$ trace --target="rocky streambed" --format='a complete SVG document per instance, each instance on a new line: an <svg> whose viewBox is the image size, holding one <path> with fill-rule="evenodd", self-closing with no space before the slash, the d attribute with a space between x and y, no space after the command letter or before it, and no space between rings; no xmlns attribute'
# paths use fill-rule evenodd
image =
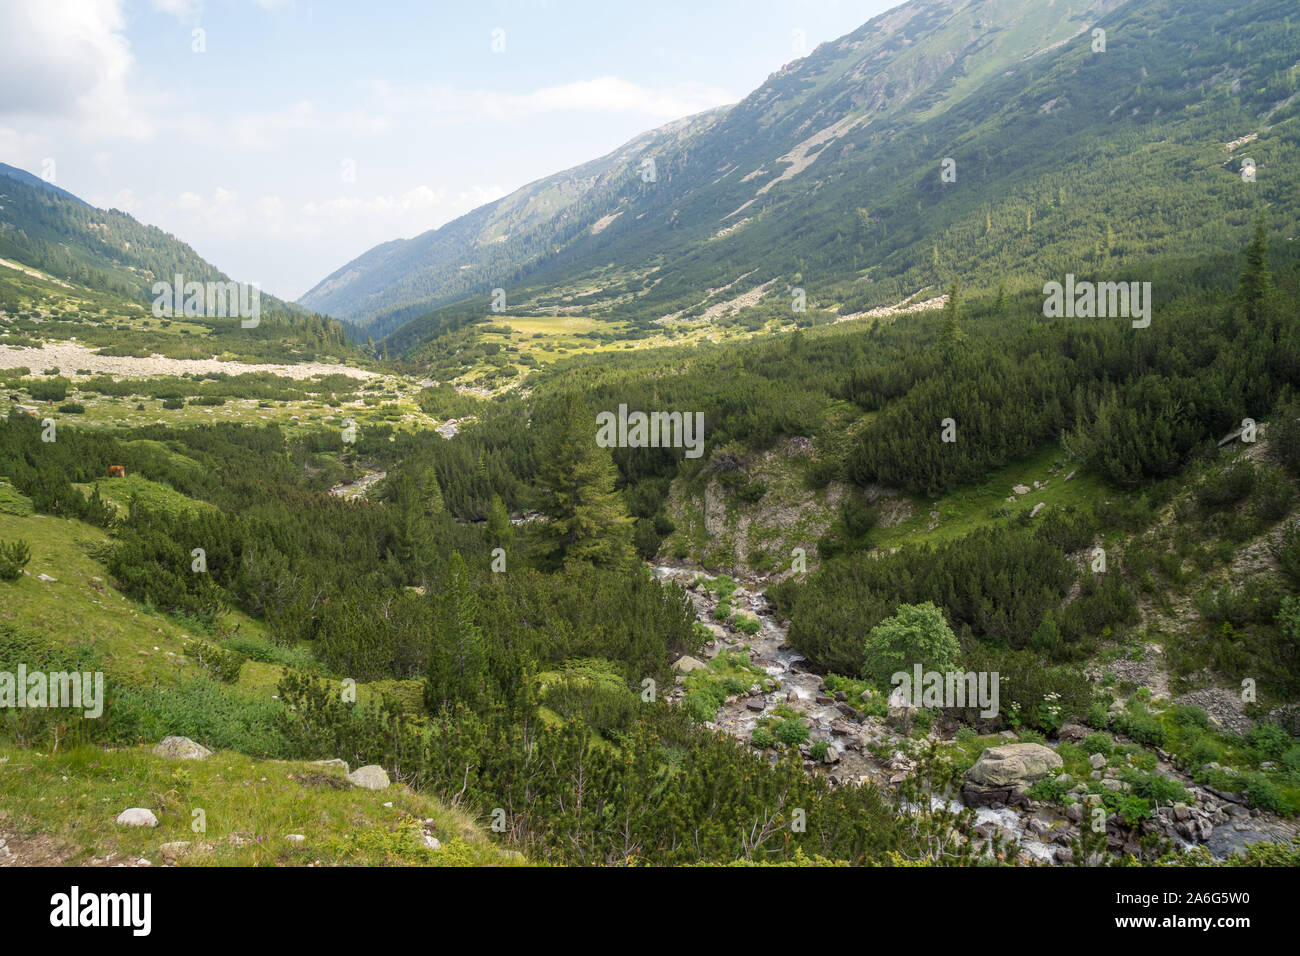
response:
<svg viewBox="0 0 1300 956"><path fill-rule="evenodd" d="M707 660L727 651L741 651L769 676L754 681L745 693L728 696L710 725L750 745L759 722L793 710L809 729L809 740L800 747L806 771L827 776L831 784L875 784L889 793L907 778L916 765L909 755L911 741L883 718L865 714L843 691L833 693L788 643L786 629L776 618L760 584L742 581L729 598L732 608L750 611L760 628L750 636L713 617L719 598L694 581L711 577L691 568L655 566L655 577L685 586L699 620L714 636L701 655ZM1043 744L1017 742L1014 733L1004 731L968 771L961 787L931 802L958 812L969 805L976 813L975 832L985 840L997 835L1026 863L1074 863L1071 845L1092 822L1092 811L1101 798L1087 789L1094 780L1107 789L1126 790L1118 768L1094 756L1089 780L1066 780L1076 801L1066 807L1030 800L1023 791L1063 764L1055 749L1062 740L1081 742L1090 729L1066 723L1056 739ZM1180 781L1188 791L1188 802L1161 806L1136 831L1109 819L1106 824L1108 850L1113 853L1139 853L1138 834L1153 834L1183 848L1201 844L1220 859L1260 840L1288 842L1300 834L1300 826L1275 815L1246 807L1240 796L1212 791L1196 784L1161 755L1155 772ZM676 668L683 673L705 666L704 661L683 657ZM679 703L686 694L680 682L667 699ZM825 741L824 757L813 760L813 745ZM760 750L770 761L778 759L775 750ZM934 731L930 737L940 743L949 743Z"/></svg>

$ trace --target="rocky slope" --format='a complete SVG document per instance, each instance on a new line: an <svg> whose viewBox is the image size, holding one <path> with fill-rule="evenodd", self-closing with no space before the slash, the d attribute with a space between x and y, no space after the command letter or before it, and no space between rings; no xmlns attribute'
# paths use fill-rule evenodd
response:
<svg viewBox="0 0 1300 956"><path fill-rule="evenodd" d="M1089 781L1122 793L1131 788L1120 776L1132 766L1132 758L1090 753L1087 780L1060 773L1063 761L1054 751L1063 743L1082 747L1094 732L1078 724L1063 724L1056 740L1022 742L1010 731L971 742L944 733L940 721L927 735L910 735L911 716L906 706L882 706L871 690L852 700L847 692L828 689L826 679L804 668L802 657L787 644L785 628L775 617L757 582L739 586L728 598L733 607L746 606L762 626L751 636L715 618L720 599L709 588L710 577L690 568L658 566L656 577L686 586L700 622L714 634L704 653L707 660L738 650L769 676L726 698L710 725L752 745L759 724L792 713L809 729L807 741L798 746L808 772L827 775L833 784L872 784L893 792L913 775L930 743L951 756L960 748L976 757L960 783L932 796L933 805L975 811L974 831L984 841L997 837L1023 862L1041 864L1100 863L1100 855L1083 862L1074 858L1082 827L1090 827L1102 798L1089 791ZM1157 752L1156 773L1186 787L1187 800L1157 806L1153 815L1136 827L1126 826L1109 813L1105 819L1106 845L1109 853L1141 855L1140 837L1154 837L1177 849L1202 848L1220 859L1258 841L1290 842L1300 836L1300 825L1271 813L1248 808L1243 797L1198 785L1170 762L1168 754ZM1070 797L1060 804L1031 799L1027 792L1034 783L1051 776ZM677 663L682 676L669 699L680 703L686 695L685 677L708 666L690 657ZM773 760L778 758L774 748L756 748ZM1118 744L1133 743L1117 735Z"/></svg>

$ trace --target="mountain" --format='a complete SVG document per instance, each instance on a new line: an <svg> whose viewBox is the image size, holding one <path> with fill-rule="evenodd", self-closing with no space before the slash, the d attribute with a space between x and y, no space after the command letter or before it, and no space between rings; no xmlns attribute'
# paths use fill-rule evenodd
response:
<svg viewBox="0 0 1300 956"><path fill-rule="evenodd" d="M137 302L152 302L154 281L170 281L180 273L186 281L228 282L231 278L204 259L187 244L159 228L141 223L124 211L100 209L22 169L0 163L0 258L7 258L54 276ZM303 311L262 293L263 309Z"/></svg>
<svg viewBox="0 0 1300 956"><path fill-rule="evenodd" d="M681 150L716 123L727 111L715 110L684 119L637 137L605 157L535 182L438 228L408 240L395 240L376 247L326 277L298 300L308 308L343 317L379 338L432 307L479 292L528 263L541 260L593 230L598 233L608 222L606 210L618 208L629 171L639 158Z"/></svg>
<svg viewBox="0 0 1300 956"><path fill-rule="evenodd" d="M84 206L89 205L73 194L25 170L0 162L0 176L8 177L30 186L50 192L62 198Z"/></svg>
<svg viewBox="0 0 1300 956"><path fill-rule="evenodd" d="M913 0L780 70L736 106L655 131L591 165L541 181L428 234L379 246L334 273L301 300L383 334L418 316L393 342L409 351L448 327L446 311L486 315L492 288L505 288L510 314L585 314L647 328L666 317L690 321L743 295L733 308L789 316L792 289L804 288L810 307L844 315L938 293L956 280L980 289L1029 288L1069 272L1113 273L1152 259L1194 260L1223 250L1225 226L1233 230L1232 248L1262 206L1294 236L1300 30L1285 0L1253 0L1226 8L1209 0L1075 0L1045 4L1024 0ZM1255 182L1240 174L1247 158L1257 165ZM654 159L654 181L643 181L642 163ZM1194 282L1194 265L1178 278Z"/></svg>
<svg viewBox="0 0 1300 956"><path fill-rule="evenodd" d="M176 274L191 282L229 284L232 280L182 241L119 210L101 210L25 171L11 166L0 166L0 339L10 346L30 346L73 338L120 355L147 356L157 351L178 358L207 358L218 353L247 360L299 360L351 351L340 323L263 293L258 296L258 325L247 327L223 288L219 307L210 310L205 300L198 315L185 315L183 322L150 319L158 280L174 286ZM240 295L245 305L251 305L252 297Z"/></svg>

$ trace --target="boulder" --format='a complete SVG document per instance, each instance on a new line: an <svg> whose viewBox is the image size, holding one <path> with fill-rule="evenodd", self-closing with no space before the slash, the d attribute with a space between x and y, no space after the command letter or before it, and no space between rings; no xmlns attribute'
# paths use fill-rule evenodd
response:
<svg viewBox="0 0 1300 956"><path fill-rule="evenodd" d="M359 768L347 775L346 779L356 787L372 790L385 790L391 785L387 772L381 767L377 765L368 765Z"/></svg>
<svg viewBox="0 0 1300 956"><path fill-rule="evenodd" d="M1057 733L1058 739L1076 742L1082 740L1092 732L1088 728L1076 723L1068 722L1061 726Z"/></svg>
<svg viewBox="0 0 1300 956"><path fill-rule="evenodd" d="M702 661L690 655L684 655L676 661L673 665L674 670L681 674L689 673L697 670L706 669L707 665Z"/></svg>
<svg viewBox="0 0 1300 956"><path fill-rule="evenodd" d="M144 808L129 808L118 815L115 821L117 825L124 826L157 827L159 822L152 811Z"/></svg>
<svg viewBox="0 0 1300 956"><path fill-rule="evenodd" d="M202 760L211 755L211 751L186 737L178 736L168 736L153 748L153 753L162 758L172 760Z"/></svg>
<svg viewBox="0 0 1300 956"><path fill-rule="evenodd" d="M996 803L1009 804L1018 801L1030 786L1053 770L1063 766L1062 758L1049 748L1035 743L1016 743L987 748L966 774L963 793L966 803L973 806L988 805Z"/></svg>

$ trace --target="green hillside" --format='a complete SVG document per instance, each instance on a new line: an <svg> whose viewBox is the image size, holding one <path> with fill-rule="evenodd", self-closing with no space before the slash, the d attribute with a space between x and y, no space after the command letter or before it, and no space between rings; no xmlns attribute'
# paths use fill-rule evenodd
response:
<svg viewBox="0 0 1300 956"><path fill-rule="evenodd" d="M363 259L343 269L353 294L380 288L411 299L408 309L460 298L390 336L391 349L427 361L422 345L473 318L492 317L491 289L503 288L509 315L578 315L609 320L615 338L648 336L666 316L677 326L716 325L724 318L758 329L771 320L808 323L941 294L957 279L973 292L1036 290L1068 273L1107 278L1161 261L1157 291L1205 284L1226 231L1246 229L1260 208L1269 208L1277 252L1294 260L1297 96L1300 32L1286 3L1264 0L1232 5L1135 0L1062 6L1003 0L995 4L911 2L795 62L672 151L648 146L625 158L619 191L580 219L593 228L574 231L574 209L542 254L524 249L488 268L464 242L456 247L475 280L412 297L392 250L372 278ZM636 162L653 155L661 176L643 183ZM795 288L805 291L808 313L793 311ZM1105 52L1094 52L1097 29L1106 31ZM1255 181L1242 181L1245 160L1254 162Z"/></svg>

